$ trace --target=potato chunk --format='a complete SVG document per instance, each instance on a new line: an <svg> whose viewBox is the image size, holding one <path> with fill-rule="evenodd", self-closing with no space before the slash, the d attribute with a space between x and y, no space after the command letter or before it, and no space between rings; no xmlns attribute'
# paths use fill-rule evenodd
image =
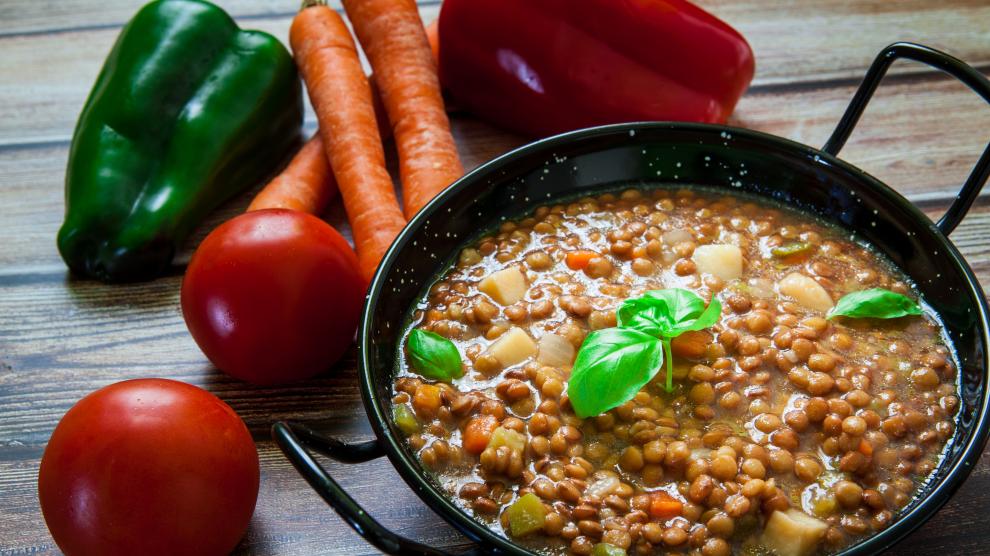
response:
<svg viewBox="0 0 990 556"><path fill-rule="evenodd" d="M517 451L522 451L526 448L527 437L523 434L513 430L500 427L494 429L486 448L497 449L502 446L507 446L510 450Z"/></svg>
<svg viewBox="0 0 990 556"><path fill-rule="evenodd" d="M777 287L779 293L791 298L804 307L817 311L826 312L834 306L834 302L826 290L817 282L811 278L802 274L795 272L789 274L779 281Z"/></svg>
<svg viewBox="0 0 990 556"><path fill-rule="evenodd" d="M710 245L703 245L696 248L692 257L697 267L698 272L710 274L727 282L738 278L742 275L743 265L742 252L738 246L727 244L714 244Z"/></svg>
<svg viewBox="0 0 990 556"><path fill-rule="evenodd" d="M813 553L828 527L825 522L810 516L799 510L791 508L785 511L774 511L766 523L762 539L764 545L768 548L774 549L779 556L803 556Z"/></svg>
<svg viewBox="0 0 990 556"><path fill-rule="evenodd" d="M527 279L517 267L510 267L494 273L482 280L478 287L480 291L488 295L498 303L504 306L512 305L524 298L528 288Z"/></svg>
<svg viewBox="0 0 990 556"><path fill-rule="evenodd" d="M512 327L489 347L488 352L504 367L508 367L521 362L537 353L537 345L525 331L517 327Z"/></svg>
<svg viewBox="0 0 990 556"><path fill-rule="evenodd" d="M575 348L569 341L561 336L550 333L542 336L538 343L539 352L536 359L542 364L553 367L562 367L572 365L575 357Z"/></svg>

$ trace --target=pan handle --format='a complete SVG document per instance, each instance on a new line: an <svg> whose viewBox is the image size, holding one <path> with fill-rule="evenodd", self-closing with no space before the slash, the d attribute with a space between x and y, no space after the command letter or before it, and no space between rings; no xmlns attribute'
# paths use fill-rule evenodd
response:
<svg viewBox="0 0 990 556"><path fill-rule="evenodd" d="M271 433L275 442L297 470L331 507L363 538L386 554L394 554L424 556L450 556L450 553L406 539L387 529L368 514L326 471L309 452L307 447L344 463L360 463L383 456L385 451L377 440L354 443L346 443L322 435L305 425L294 422L279 422L273 425ZM476 550L464 554L475 554Z"/></svg>
<svg viewBox="0 0 990 556"><path fill-rule="evenodd" d="M917 61L944 72L959 80L990 103L990 81L981 73L957 58L929 47L913 43L897 42L885 47L875 59L834 131L822 149L826 153L836 156L849 137L872 96L891 64L901 58ZM936 226L944 235L949 235L963 219L990 175L990 143L986 148L948 210L938 221Z"/></svg>

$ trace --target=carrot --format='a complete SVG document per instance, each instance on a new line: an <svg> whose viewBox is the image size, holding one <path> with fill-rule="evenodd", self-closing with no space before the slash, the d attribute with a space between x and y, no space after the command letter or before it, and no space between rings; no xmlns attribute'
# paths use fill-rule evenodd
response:
<svg viewBox="0 0 990 556"><path fill-rule="evenodd" d="M413 396L412 405L417 414L422 417L432 419L436 414L442 403L440 395L440 388L434 385L428 384L421 384L416 389Z"/></svg>
<svg viewBox="0 0 990 556"><path fill-rule="evenodd" d="M294 18L290 31L290 41L297 65L306 84L320 127L320 134L349 219L362 272L366 279L370 280L388 247L405 224L385 162L384 153L375 118L370 86L361 66L354 42L341 17L329 7L319 4L305 6Z"/></svg>
<svg viewBox="0 0 990 556"><path fill-rule="evenodd" d="M492 433L498 425L498 421L492 415L479 415L471 420L466 426L463 435L463 443L464 449L473 454L480 454L487 447Z"/></svg>
<svg viewBox="0 0 990 556"><path fill-rule="evenodd" d="M873 448L872 444L865 439L861 439L858 447L858 451L868 458L873 456Z"/></svg>
<svg viewBox="0 0 990 556"><path fill-rule="evenodd" d="M409 219L435 196L463 174L463 168L459 159L444 106L432 51L414 0L344 0L343 5L375 73L375 77L393 132L399 157L405 216Z"/></svg>
<svg viewBox="0 0 990 556"><path fill-rule="evenodd" d="M247 210L251 211L272 208L285 208L318 215L324 210L338 190L329 165L321 138L317 133L306 142L283 171L269 182L254 198Z"/></svg>
<svg viewBox="0 0 990 556"><path fill-rule="evenodd" d="M565 260L568 267L573 270L582 270L587 267L590 261L594 258L599 256L599 254L592 251L580 250L578 251L571 251L566 254Z"/></svg>
<svg viewBox="0 0 990 556"><path fill-rule="evenodd" d="M650 503L649 512L652 517L658 519L669 519L681 515L683 508L683 503L663 491L653 493Z"/></svg>
<svg viewBox="0 0 990 556"><path fill-rule="evenodd" d="M374 75L370 75L369 80L371 86L375 113L378 126L379 132L383 141L389 140L392 136L392 132L381 96L375 80ZM439 49L438 20L436 20L426 26L425 29L435 63L439 64Z"/></svg>
<svg viewBox="0 0 990 556"><path fill-rule="evenodd" d="M436 20L425 27L426 34L435 63L439 65L439 41L438 20Z"/></svg>

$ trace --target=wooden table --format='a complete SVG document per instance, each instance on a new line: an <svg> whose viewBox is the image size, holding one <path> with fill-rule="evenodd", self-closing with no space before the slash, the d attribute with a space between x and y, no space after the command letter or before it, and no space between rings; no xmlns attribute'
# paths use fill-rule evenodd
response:
<svg viewBox="0 0 990 556"><path fill-rule="evenodd" d="M74 123L94 78L119 29L141 4L134 0L3 0L0 4L0 555L57 552L41 518L36 493L37 468L47 439L61 416L84 394L122 379L157 376L193 382L220 396L245 419L257 443L262 465L261 490L254 519L238 553L364 555L375 551L345 525L302 481L269 439L269 426L278 419L297 418L343 438L358 439L371 434L359 397L352 357L320 379L277 389L248 386L213 370L187 333L178 305L179 284L191 250L212 227L246 207L247 195L224 206L191 238L168 276L149 283L113 287L70 278L56 251L54 237L63 215L63 173ZM751 42L757 57L757 76L733 118L733 124L773 133L812 145L821 145L839 117L870 60L886 43L909 39L947 50L983 71L990 72L990 5L984 0L704 0L700 3L738 28ZM891 185L936 218L945 208L990 136L990 108L959 84L914 64L897 64L842 155ZM434 546L457 547L467 543L411 493L385 459L361 465L330 464L331 473L379 520L397 532ZM896 553L990 554L985 518L990 511L990 458L984 458L955 498L924 527L896 549ZM986 193L952 237L985 285L990 283L990 190ZM463 114L453 115L454 131L468 169L523 142ZM297 1L224 0L219 2L245 26L267 30L284 40ZM435 19L440 2L422 1L423 20ZM339 207L329 217L340 221ZM306 129L315 128L311 112Z"/></svg>

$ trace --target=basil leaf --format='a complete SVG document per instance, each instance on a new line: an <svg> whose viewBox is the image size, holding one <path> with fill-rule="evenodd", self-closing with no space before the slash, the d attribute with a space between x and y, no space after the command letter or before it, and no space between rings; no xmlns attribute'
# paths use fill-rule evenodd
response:
<svg viewBox="0 0 990 556"><path fill-rule="evenodd" d="M407 342L407 351L410 364L419 374L427 378L443 381L448 381L453 378L458 378L464 374L461 357L455 345L449 340L435 333L420 329L414 329L409 335Z"/></svg>
<svg viewBox="0 0 990 556"><path fill-rule="evenodd" d="M920 315L924 313L917 303L904 295L880 288L874 288L850 293L842 297L830 311L827 316L830 319L837 316L842 316L850 318L875 318L886 319L897 318L910 315Z"/></svg>
<svg viewBox="0 0 990 556"><path fill-rule="evenodd" d="M620 405L633 398L639 390L657 374L663 361L662 341L647 333L629 328L609 328L596 331L588 335L578 352L568 384L568 397L576 415L581 418L596 416Z"/></svg>
<svg viewBox="0 0 990 556"><path fill-rule="evenodd" d="M686 331L706 328L717 322L721 312L721 303L714 298L707 308L702 298L689 290L674 288L670 289L648 291L642 297L626 300L617 311L617 322L620 327L633 329L657 336L675 337Z"/></svg>

